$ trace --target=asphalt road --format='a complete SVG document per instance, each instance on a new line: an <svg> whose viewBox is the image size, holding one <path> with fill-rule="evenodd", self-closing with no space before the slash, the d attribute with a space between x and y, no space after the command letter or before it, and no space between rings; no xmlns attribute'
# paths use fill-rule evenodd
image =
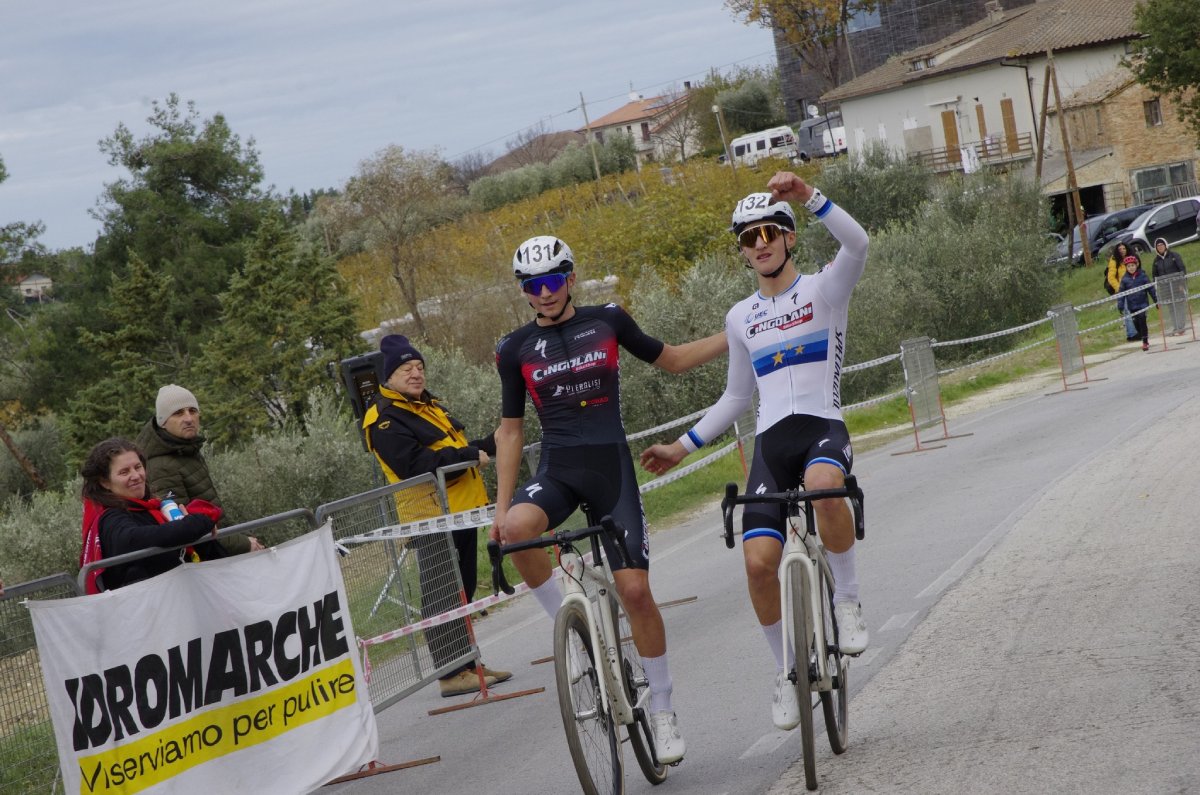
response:
<svg viewBox="0 0 1200 795"><path fill-rule="evenodd" d="M851 668L850 750L837 758L818 740L821 789L826 792L1200 792L1200 640L1200 555L1193 540L1200 408L1193 396L1200 381L1200 344L1156 354L1134 351L1090 368L1088 387L1063 392L1061 380L1030 381L1028 391L950 421L951 439L940 449L895 456L913 447L911 437L859 456L854 468L867 495L867 539L859 546L859 575L872 646ZM652 535L652 583L659 602L696 598L665 610L677 711L689 747L686 759L658 789L645 783L626 749L627 779L630 793L780 793L804 790L797 735L773 729L769 708L773 663L747 603L740 553L727 551L717 536L718 511L708 505L690 521ZM531 599L521 599L476 624L485 661L517 673L497 694L544 686L545 692L430 717L426 711L453 704L430 687L378 715L382 763L441 756L439 762L329 788L343 793L566 793L578 791L559 720L551 665L529 663L550 654L551 624Z"/></svg>

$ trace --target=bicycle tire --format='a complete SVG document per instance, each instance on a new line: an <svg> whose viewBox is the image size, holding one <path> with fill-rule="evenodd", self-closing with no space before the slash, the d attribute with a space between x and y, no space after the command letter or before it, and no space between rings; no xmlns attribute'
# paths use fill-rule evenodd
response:
<svg viewBox="0 0 1200 795"><path fill-rule="evenodd" d="M625 727L630 745L640 768L647 781L656 786L664 782L667 778L669 767L661 762L656 762L656 753L652 755L651 750L654 746L653 733L650 727L648 707L639 707L639 700L648 689L640 656L632 639L632 631L627 618L620 611L619 602L610 594L610 604L614 618L620 616L617 622L617 630L621 641L618 645L623 682L630 704L634 706L635 721Z"/></svg>
<svg viewBox="0 0 1200 795"><path fill-rule="evenodd" d="M800 569L804 564L800 562L793 562L788 577L792 610L792 635L797 695L800 717L800 733L807 790L816 790L818 786L816 770L812 691L810 665L814 651L813 645L814 631L811 625L811 614L808 591L804 586L803 576Z"/></svg>
<svg viewBox="0 0 1200 795"><path fill-rule="evenodd" d="M822 567L820 576L823 596L821 608L822 618L825 628L826 648L826 663L833 676L832 690L820 693L827 734L833 754L841 754L846 751L848 744L848 716L849 694L848 674L849 658L838 651L829 650L830 640L835 645L838 636L833 613L833 592L832 581L826 575Z"/></svg>
<svg viewBox="0 0 1200 795"><path fill-rule="evenodd" d="M576 603L567 603L559 611L555 619L554 638L555 675L559 705L568 747L584 795L622 795L624 788L623 764L618 730L607 705L602 698L598 678L601 674L597 666L590 638L588 619L582 606ZM578 676L573 679L570 661L572 657L579 662Z"/></svg>

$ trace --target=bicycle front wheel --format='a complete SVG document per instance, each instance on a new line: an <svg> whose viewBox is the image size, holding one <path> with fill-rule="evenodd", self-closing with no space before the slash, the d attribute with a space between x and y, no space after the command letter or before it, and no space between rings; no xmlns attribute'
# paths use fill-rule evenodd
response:
<svg viewBox="0 0 1200 795"><path fill-rule="evenodd" d="M797 694L800 716L800 731L807 790L816 790L818 786L816 770L811 671L815 653L814 634L809 594L804 577L803 562L793 562L790 567L788 579L792 612L792 640Z"/></svg>
<svg viewBox="0 0 1200 795"><path fill-rule="evenodd" d="M632 629L626 616L620 611L618 601L610 595L612 614L620 617L618 621L622 677L628 699L634 710L634 722L626 726L629 741L639 766L647 780L653 785L661 784L668 776L668 766L657 761L657 754L650 753L654 746L653 734L650 724L649 695L648 684L640 657L632 638Z"/></svg>
<svg viewBox="0 0 1200 795"><path fill-rule="evenodd" d="M833 679L831 691L820 692L828 739L832 750L835 754L844 754L848 743L848 715L849 693L848 673L849 661L848 657L832 650L831 646L836 644L837 634L833 617L833 590L831 581L822 572L820 592L823 596L821 610L827 644L826 653L826 665Z"/></svg>
<svg viewBox="0 0 1200 795"><path fill-rule="evenodd" d="M560 710L568 746L583 792L587 795L619 795L624 792L623 769L618 731L607 705L603 701L599 682L602 674L597 664L590 639L588 619L582 606L576 603L568 603L561 608L556 616L554 634L555 674Z"/></svg>

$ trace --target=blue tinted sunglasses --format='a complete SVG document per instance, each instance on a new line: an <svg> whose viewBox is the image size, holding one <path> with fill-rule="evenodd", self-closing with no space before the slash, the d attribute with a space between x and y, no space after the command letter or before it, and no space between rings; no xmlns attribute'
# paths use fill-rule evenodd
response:
<svg viewBox="0 0 1200 795"><path fill-rule="evenodd" d="M567 281L568 274L562 273L551 273L529 278L521 281L521 287L524 292L533 296L537 296L541 294L543 286L547 288L553 293L559 291Z"/></svg>

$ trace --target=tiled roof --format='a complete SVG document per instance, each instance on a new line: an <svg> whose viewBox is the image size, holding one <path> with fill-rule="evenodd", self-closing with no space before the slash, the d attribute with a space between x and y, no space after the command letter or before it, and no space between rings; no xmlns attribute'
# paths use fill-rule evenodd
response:
<svg viewBox="0 0 1200 795"><path fill-rule="evenodd" d="M1064 109L1068 109L1096 104L1123 90L1136 80L1130 71L1122 67L1118 67L1096 78L1080 88L1072 94L1064 98L1062 104Z"/></svg>
<svg viewBox="0 0 1200 795"><path fill-rule="evenodd" d="M672 97L664 95L633 101L597 119L591 120L591 126L593 130L611 126L646 121L652 121L657 117L668 111L673 103ZM687 99L685 95L675 98L674 102ZM580 128L581 133L586 128Z"/></svg>
<svg viewBox="0 0 1200 795"><path fill-rule="evenodd" d="M1008 59L1043 55L1047 50L1060 51L1129 39L1138 35L1134 28L1133 17L1136 0L1041 0L1031 5L1004 11L997 17L985 18L935 43L894 56L881 66L824 94L821 100L834 102L894 89L921 80ZM919 71L910 69L911 61L932 58L935 63Z"/></svg>

